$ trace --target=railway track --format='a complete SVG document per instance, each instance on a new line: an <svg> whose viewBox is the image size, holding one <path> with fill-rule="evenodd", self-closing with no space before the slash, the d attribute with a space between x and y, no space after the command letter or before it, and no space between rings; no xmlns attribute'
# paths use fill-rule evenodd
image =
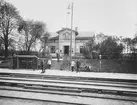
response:
<svg viewBox="0 0 137 105"><path fill-rule="evenodd" d="M110 82L103 82L103 83L99 81L87 81L89 82L81 81L76 80L78 81L64 80L59 79L61 80L57 79L58 80L54 79L55 80L51 79L41 79L27 78L22 78L8 77L0 77L0 80L10 80L25 81L39 82L54 83L60 83L69 84L80 85L78 84L82 85L86 85L89 86L87 85L98 86L104 86L119 87L126 88L137 89L137 84L135 85L136 84L122 83L121 84L119 83L114 82L116 83L113 82L112 83Z"/></svg>
<svg viewBox="0 0 137 105"><path fill-rule="evenodd" d="M137 80L132 80L124 79L126 80L121 79L117 79L105 78L95 78L91 77L93 78L89 77L81 77L69 76L65 76L51 75L34 74L27 74L23 73L25 74L19 73L0 73L0 76L3 77L10 77L23 78L27 78L42 79L51 79L56 80L54 79L58 80L62 80L77 81L91 82L95 81L96 82L105 83L105 82L109 83L124 84L124 83L126 84L133 85L137 85Z"/></svg>
<svg viewBox="0 0 137 105"><path fill-rule="evenodd" d="M30 75L24 76L9 74L11 75L0 75L0 92L0 97L20 98L25 99L25 96L23 95L18 96L13 96L14 93L22 94L27 93L31 94L35 94L35 96L37 96L36 94L46 95L49 95L59 97L61 98L62 96L67 98L68 96L72 101L74 97L77 97L79 100L82 96L82 98L89 100L92 98L107 99L111 100L130 101L137 102L137 85L134 81L133 83L127 82L123 82L117 81L119 82L113 81L111 83L111 80L102 82L102 80L98 81L100 80L74 79L76 78L71 79L64 77L65 78L55 77L51 78L50 76L45 77L35 76ZM58 102L70 104L80 104L81 102L82 101L72 102L73 101L68 102L68 101L64 99L64 101L62 100L58 100ZM26 97L26 99L38 100L53 101L57 102L57 100L51 98L51 100L44 99L40 99L36 97L31 98L30 97ZM4 95L2 94L4 91L5 93ZM10 92L13 95L9 95ZM82 105L85 103L83 102L82 102Z"/></svg>

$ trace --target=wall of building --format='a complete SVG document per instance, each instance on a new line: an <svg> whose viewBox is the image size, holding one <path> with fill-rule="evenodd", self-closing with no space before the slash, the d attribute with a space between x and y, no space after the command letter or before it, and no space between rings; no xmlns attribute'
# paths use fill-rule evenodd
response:
<svg viewBox="0 0 137 105"><path fill-rule="evenodd" d="M69 46L69 56L70 54L70 44L71 40L70 42L71 36L71 31L69 30L63 30L59 32L59 41L58 39L54 40L52 40L54 41L49 43L49 47L53 46L57 47L55 49L55 53L51 53L52 56L56 56L56 50L58 49L61 55L65 54L64 53L64 46ZM90 41L88 40L83 39L85 40L78 39L80 40L75 40L76 36L75 34L76 34L73 30L72 35L72 56L75 56L76 54L80 54L80 48L85 46L86 42Z"/></svg>
<svg viewBox="0 0 137 105"><path fill-rule="evenodd" d="M50 50L51 55L54 57L56 56L56 51L58 48L58 40L54 40L56 41L49 42L48 45L48 46ZM55 47L54 52L54 54L51 50L52 46L54 46Z"/></svg>
<svg viewBox="0 0 137 105"><path fill-rule="evenodd" d="M71 31L67 30L65 30L59 33L59 52L60 50L63 54L64 52L64 46L69 46L70 49L70 43L71 35ZM72 35L72 56L76 55L75 54L75 32L73 32ZM69 53L70 55L70 52Z"/></svg>

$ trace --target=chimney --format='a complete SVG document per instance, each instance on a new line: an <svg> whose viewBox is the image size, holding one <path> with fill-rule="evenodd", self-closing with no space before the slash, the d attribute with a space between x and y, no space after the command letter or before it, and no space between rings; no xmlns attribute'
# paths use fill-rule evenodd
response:
<svg viewBox="0 0 137 105"><path fill-rule="evenodd" d="M65 27L62 27L62 29L65 29Z"/></svg>

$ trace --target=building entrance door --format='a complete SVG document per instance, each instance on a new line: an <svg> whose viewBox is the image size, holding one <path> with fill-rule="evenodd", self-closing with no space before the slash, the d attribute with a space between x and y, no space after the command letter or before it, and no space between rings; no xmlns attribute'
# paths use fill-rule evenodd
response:
<svg viewBox="0 0 137 105"><path fill-rule="evenodd" d="M64 46L64 54L70 55L69 54L69 46Z"/></svg>

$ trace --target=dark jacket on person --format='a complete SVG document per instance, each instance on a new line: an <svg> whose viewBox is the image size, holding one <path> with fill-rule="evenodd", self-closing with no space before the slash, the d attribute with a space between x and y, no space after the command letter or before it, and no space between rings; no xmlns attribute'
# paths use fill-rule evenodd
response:
<svg viewBox="0 0 137 105"><path fill-rule="evenodd" d="M80 61L77 61L76 64L77 67L79 68L81 64Z"/></svg>

